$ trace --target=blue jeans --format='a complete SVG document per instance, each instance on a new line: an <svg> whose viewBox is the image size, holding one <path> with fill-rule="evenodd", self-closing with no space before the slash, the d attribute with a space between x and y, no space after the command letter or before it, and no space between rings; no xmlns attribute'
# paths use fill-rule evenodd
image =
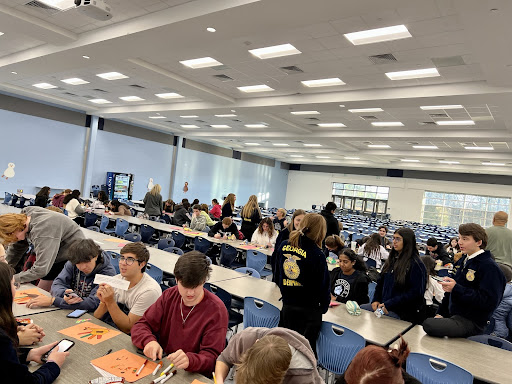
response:
<svg viewBox="0 0 512 384"><path fill-rule="evenodd" d="M372 308L371 304L364 304L360 305L360 308L369 311L374 312L374 310ZM387 316L394 318L399 319L401 318L395 312L389 311L388 312Z"/></svg>

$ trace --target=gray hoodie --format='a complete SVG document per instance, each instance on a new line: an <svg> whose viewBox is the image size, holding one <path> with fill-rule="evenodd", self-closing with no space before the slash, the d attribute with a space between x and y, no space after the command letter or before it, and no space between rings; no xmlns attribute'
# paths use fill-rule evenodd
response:
<svg viewBox="0 0 512 384"><path fill-rule="evenodd" d="M292 351L292 359L288 370L284 379L283 384L323 384L324 382L317 370L317 362L309 344L308 340L298 333L294 331L284 328L264 328L248 327L231 338L228 345L217 359L230 367L241 362L241 357L247 350L253 346L256 341L267 335L273 335L282 337L287 341Z"/></svg>
<svg viewBox="0 0 512 384"><path fill-rule="evenodd" d="M31 206L20 211L30 217L29 227L26 235L26 239L12 244L7 248L6 259L11 266L16 266L29 248L29 244L33 245L36 256L36 260L30 269L15 275L15 280L24 283L39 279L47 275L56 262L67 261L67 250L72 243L77 240L83 240L85 238L79 227L73 220L62 214L51 211L41 207Z"/></svg>

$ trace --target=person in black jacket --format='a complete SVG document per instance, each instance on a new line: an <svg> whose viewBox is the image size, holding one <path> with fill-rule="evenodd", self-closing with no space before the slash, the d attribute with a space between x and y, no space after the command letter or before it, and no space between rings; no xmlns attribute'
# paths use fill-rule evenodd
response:
<svg viewBox="0 0 512 384"><path fill-rule="evenodd" d="M427 255L431 256L435 260L441 260L443 265L447 264L452 263L452 260L441 242L438 242L436 238L429 238L427 241Z"/></svg>
<svg viewBox="0 0 512 384"><path fill-rule="evenodd" d="M179 226L183 226L183 224L189 224L191 221L190 215L189 217L188 212L190 205L188 201L181 205L176 205L172 223L175 225Z"/></svg>
<svg viewBox="0 0 512 384"><path fill-rule="evenodd" d="M208 236L213 237L217 239L226 239L230 236L235 235L235 238L238 239L238 229L236 225L231 218L227 217L221 221L217 222L209 231Z"/></svg>
<svg viewBox="0 0 512 384"><path fill-rule="evenodd" d="M283 305L280 318L279 326L294 330L306 337L314 351L316 346L316 340L322 324L322 315L327 312L330 301L329 283L329 276L326 261L321 249L322 241L325 237L326 228L325 221L319 214L308 213L301 222L299 230L292 231L289 240L281 243L276 263L276 283L279 287L282 295Z"/></svg>
<svg viewBox="0 0 512 384"><path fill-rule="evenodd" d="M36 195L34 206L39 206L45 209L48 203L50 192L50 187L46 186L44 186Z"/></svg>
<svg viewBox="0 0 512 384"><path fill-rule="evenodd" d="M440 283L445 291L445 295L435 318L426 319L423 324L423 328L428 335L436 337L467 337L483 333L485 326L502 299L506 281L504 274L493 259L490 252L485 250L487 243L487 233L480 225L473 223L459 225L459 244L464 256L454 265L455 274L454 278L446 277Z"/></svg>
<svg viewBox="0 0 512 384"><path fill-rule="evenodd" d="M328 202L325 207L325 209L321 211L321 214L324 218L326 222L326 237L333 235L339 235L340 231L338 222L334 215L337 205L333 202Z"/></svg>
<svg viewBox="0 0 512 384"><path fill-rule="evenodd" d="M234 193L230 193L225 199L222 206L222 213L220 219L222 219L226 217L232 217L235 206L236 197Z"/></svg>
<svg viewBox="0 0 512 384"><path fill-rule="evenodd" d="M239 216L242 218L242 223L240 231L243 233L245 239L251 240L251 238L255 230L257 229L262 218L261 212L259 208L257 198L255 195L251 195L247 203L243 208Z"/></svg>
<svg viewBox="0 0 512 384"><path fill-rule="evenodd" d="M57 342L37 348L30 349L26 348L19 348L19 342L17 334L17 324L12 311L13 300L16 289L14 285L13 270L7 263L0 263L0 367L3 379L1 383L38 384L48 384L53 382L60 374L60 369L70 352L59 352L58 348L49 355L47 362L43 364L41 357L58 343ZM32 373L28 370L27 364L30 360L43 365Z"/></svg>
<svg viewBox="0 0 512 384"><path fill-rule="evenodd" d="M347 248L342 250L338 257L338 266L330 272L330 284L331 300L345 303L350 300L356 301L359 305L369 303L368 286L370 280L366 273L367 269L364 261L352 250Z"/></svg>

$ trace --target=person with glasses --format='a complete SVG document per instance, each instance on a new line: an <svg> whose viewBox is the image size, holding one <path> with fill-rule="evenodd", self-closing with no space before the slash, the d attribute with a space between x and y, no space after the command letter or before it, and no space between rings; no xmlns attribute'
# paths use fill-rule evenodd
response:
<svg viewBox="0 0 512 384"><path fill-rule="evenodd" d="M381 277L377 284L372 304L364 304L360 308L372 311L379 309L386 315L397 318L417 324L424 320L425 302L424 295L427 284L427 272L425 266L419 257L419 253L416 244L416 240L414 232L409 228L404 227L397 230L393 235L393 248L382 269Z"/></svg>
<svg viewBox="0 0 512 384"><path fill-rule="evenodd" d="M100 284L96 294L100 301L99 305L94 314L95 317L104 321L126 333L130 333L132 327L143 315L146 310L161 296L162 292L160 286L152 277L145 273L146 266L150 256L149 252L142 242L136 243L129 243L122 248L120 252L119 265L120 274L113 277L129 281L129 286L127 290L115 288L107 284Z"/></svg>
<svg viewBox="0 0 512 384"><path fill-rule="evenodd" d="M350 300L356 301L359 305L369 303L368 286L370 279L366 274L367 269L365 263L362 258L349 248L345 248L339 253L338 260L338 266L330 272L330 282L331 300L345 303Z"/></svg>

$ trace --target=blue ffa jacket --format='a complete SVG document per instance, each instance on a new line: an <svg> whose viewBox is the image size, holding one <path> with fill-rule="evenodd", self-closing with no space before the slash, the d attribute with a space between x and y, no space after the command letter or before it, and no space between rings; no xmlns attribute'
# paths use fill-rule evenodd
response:
<svg viewBox="0 0 512 384"><path fill-rule="evenodd" d="M447 317L458 315L470 320L483 329L502 299L504 290L506 283L504 275L494 260L493 260L489 251L485 252L466 262L467 255L463 256L455 265L457 271L454 277L456 284L451 293L446 293L437 314Z"/></svg>
<svg viewBox="0 0 512 384"><path fill-rule="evenodd" d="M322 250L310 239L306 236L301 236L300 243L300 247L293 247L286 241L282 242L276 258L276 283L280 288L283 300L283 304L296 306L306 308L320 308L323 313L327 312L330 301L330 280L326 261Z"/></svg>

